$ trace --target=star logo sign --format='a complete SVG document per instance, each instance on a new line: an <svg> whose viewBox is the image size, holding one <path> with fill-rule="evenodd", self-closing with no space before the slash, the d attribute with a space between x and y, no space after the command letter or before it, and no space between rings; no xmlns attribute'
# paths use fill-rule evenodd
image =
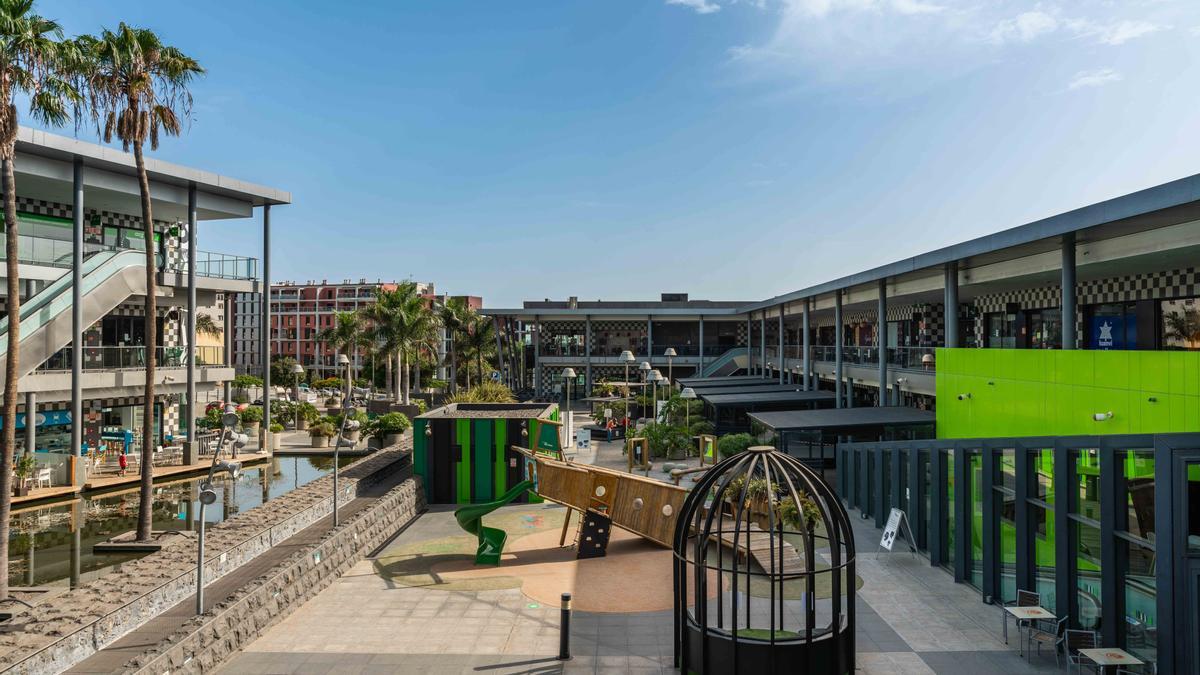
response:
<svg viewBox="0 0 1200 675"><path fill-rule="evenodd" d="M1112 325L1106 321L1100 325L1100 332L1099 339L1103 341L1112 341Z"/></svg>

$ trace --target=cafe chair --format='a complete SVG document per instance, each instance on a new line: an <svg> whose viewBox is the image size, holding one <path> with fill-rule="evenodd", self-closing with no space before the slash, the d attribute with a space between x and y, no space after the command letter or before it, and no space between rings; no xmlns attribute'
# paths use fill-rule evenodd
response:
<svg viewBox="0 0 1200 675"><path fill-rule="evenodd" d="M1054 650L1057 667L1061 667L1061 657L1060 653L1065 640L1064 634L1066 628L1067 616L1053 622L1047 621L1036 622L1028 628L1026 636L1026 645L1025 654L1029 654L1032 647L1036 643L1039 658L1042 644L1051 645Z"/></svg>
<svg viewBox="0 0 1200 675"><path fill-rule="evenodd" d="M1097 670L1096 665L1078 652L1082 649L1090 649L1100 647L1098 632L1087 630L1069 629L1064 632L1062 643L1064 652L1068 661L1068 672L1071 672L1071 666L1075 666L1075 672L1082 672L1082 668L1086 667L1093 671Z"/></svg>

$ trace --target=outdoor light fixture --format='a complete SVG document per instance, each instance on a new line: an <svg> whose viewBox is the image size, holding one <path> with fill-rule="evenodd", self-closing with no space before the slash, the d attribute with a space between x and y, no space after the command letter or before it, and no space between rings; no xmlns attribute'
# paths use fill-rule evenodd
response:
<svg viewBox="0 0 1200 675"><path fill-rule="evenodd" d="M332 527L336 529L339 525L339 501L338 480L339 472L338 468L339 450L347 431L352 431L358 429L359 421L350 419L350 414L354 410L351 399L348 394L343 402L341 426L335 443L333 455L333 520ZM350 360L344 355L339 355L339 362L344 358L348 364ZM349 375L349 367L346 374Z"/></svg>
<svg viewBox="0 0 1200 675"><path fill-rule="evenodd" d="M427 423L424 430L424 435L428 438L432 436L432 430L431 425Z"/></svg>
<svg viewBox="0 0 1200 675"><path fill-rule="evenodd" d="M657 411L658 409L658 402L657 393L658 383L664 379L660 371L656 369L652 369L646 375L647 382L653 384L651 406L651 411L652 417L657 423L658 419Z"/></svg>
<svg viewBox="0 0 1200 675"><path fill-rule="evenodd" d="M665 350L664 355L668 361L668 374L667 381L669 387L673 381L673 358L678 355L676 351L673 347L669 347Z"/></svg>
<svg viewBox="0 0 1200 675"><path fill-rule="evenodd" d="M573 423L571 411L571 383L578 376L572 367L566 367L561 373L565 387L565 409L566 423L564 429L566 433L566 443L573 443Z"/></svg>
<svg viewBox="0 0 1200 675"><path fill-rule="evenodd" d="M629 363L633 362L637 359L630 350L623 350L619 356L619 360L625 363Z"/></svg>
<svg viewBox="0 0 1200 675"><path fill-rule="evenodd" d="M680 397L685 400L685 427L690 421L690 401L696 399L697 396L693 388L689 387L684 387L680 393Z"/></svg>
<svg viewBox="0 0 1200 675"><path fill-rule="evenodd" d="M218 472L226 473L234 480L240 475L241 463L237 461L220 460L222 447L227 443L237 447L244 446L248 439L244 434L235 433L234 429L239 419L232 404L228 404L222 417L222 434L215 451L207 478L201 482L199 496L199 526L197 542L197 573L196 614L203 614L204 568L205 510L207 506L214 504L218 498L212 486L213 480Z"/></svg>
<svg viewBox="0 0 1200 675"><path fill-rule="evenodd" d="M303 379L304 369L299 363L295 363L292 368L291 371L295 376L293 388L293 398L295 402L299 402L299 382Z"/></svg>
<svg viewBox="0 0 1200 675"><path fill-rule="evenodd" d="M1114 414L1112 411L1101 413L1096 413L1092 416L1094 421L1099 422L1106 421L1113 418Z"/></svg>

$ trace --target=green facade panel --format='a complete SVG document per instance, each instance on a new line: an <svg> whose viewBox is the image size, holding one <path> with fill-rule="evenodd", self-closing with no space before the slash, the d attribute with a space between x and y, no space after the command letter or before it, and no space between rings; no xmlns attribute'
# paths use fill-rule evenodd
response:
<svg viewBox="0 0 1200 675"><path fill-rule="evenodd" d="M1200 431L1200 352L960 349L938 349L936 382L938 438L959 438L1011 436L1158 433Z"/></svg>
<svg viewBox="0 0 1200 675"><path fill-rule="evenodd" d="M456 433L455 442L460 451L460 457L457 462L456 473L457 503L468 504L472 502L471 489L471 419L457 419L456 424Z"/></svg>
<svg viewBox="0 0 1200 675"><path fill-rule="evenodd" d="M495 499L494 487L493 432L495 421L491 419L473 420L473 458L474 502L489 502Z"/></svg>

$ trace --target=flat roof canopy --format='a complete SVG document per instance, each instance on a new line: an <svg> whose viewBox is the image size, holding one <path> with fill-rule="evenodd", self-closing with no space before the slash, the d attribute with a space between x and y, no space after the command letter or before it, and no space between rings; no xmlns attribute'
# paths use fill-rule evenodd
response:
<svg viewBox="0 0 1200 675"><path fill-rule="evenodd" d="M725 394L752 393L793 392L797 392L802 391L801 385L797 384L791 385L781 385L777 384L769 385L747 384L733 385L722 387L712 387L699 389L695 390L697 395L702 398Z"/></svg>
<svg viewBox="0 0 1200 675"><path fill-rule="evenodd" d="M682 378L675 381L682 387L690 387L696 390L715 387L744 386L755 386L778 385L778 379L763 378L758 376L736 376L732 377L692 378Z"/></svg>
<svg viewBox="0 0 1200 675"><path fill-rule="evenodd" d="M836 394L826 391L787 391L779 392L744 393L709 395L701 394L701 399L714 406L749 405L771 403L801 403L834 400Z"/></svg>
<svg viewBox="0 0 1200 675"><path fill-rule="evenodd" d="M792 411L749 413L750 418L775 431L795 431L855 427L880 426L909 426L935 423L935 414L931 411L899 406L871 407Z"/></svg>

